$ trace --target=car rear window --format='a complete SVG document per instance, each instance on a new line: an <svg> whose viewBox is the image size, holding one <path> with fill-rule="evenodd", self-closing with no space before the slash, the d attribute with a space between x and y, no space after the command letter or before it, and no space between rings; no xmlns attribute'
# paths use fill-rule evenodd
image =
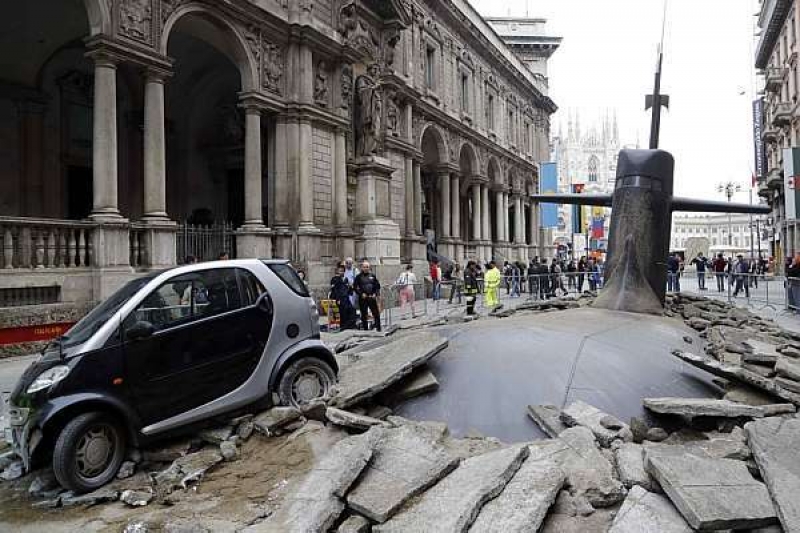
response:
<svg viewBox="0 0 800 533"><path fill-rule="evenodd" d="M293 292L294 292L303 297L309 297L309 291L305 284L291 265L285 263L283 264L266 264Z"/></svg>

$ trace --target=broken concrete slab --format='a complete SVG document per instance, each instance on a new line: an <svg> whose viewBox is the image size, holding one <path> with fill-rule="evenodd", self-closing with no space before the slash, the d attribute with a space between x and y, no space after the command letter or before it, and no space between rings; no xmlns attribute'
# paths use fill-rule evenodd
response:
<svg viewBox="0 0 800 533"><path fill-rule="evenodd" d="M566 478L562 470L553 461L539 461L527 459L498 497L488 502L481 510L470 530L477 533L490 532L514 532L537 531L543 522L563 485Z"/></svg>
<svg viewBox="0 0 800 533"><path fill-rule="evenodd" d="M725 459L746 460L751 457L750 449L747 445L744 431L737 426L730 433L712 432L704 433L683 429L675 433L664 444L645 443L645 449L652 454L659 453L677 455L688 453L701 457L715 459Z"/></svg>
<svg viewBox="0 0 800 533"><path fill-rule="evenodd" d="M437 433L419 425L405 425L400 427L387 430L384 437L376 447L372 460L357 484L347 496L347 504L353 510L379 523L386 522L404 503L434 484L458 466L459 459L446 452L438 442Z"/></svg>
<svg viewBox="0 0 800 533"><path fill-rule="evenodd" d="M645 470L645 459L644 448L642 445L633 443L623 443L620 447L615 450L615 461L620 480L625 487L629 489L635 486L639 486L650 492L657 492L658 485Z"/></svg>
<svg viewBox="0 0 800 533"><path fill-rule="evenodd" d="M744 529L771 525L778 520L765 485L753 478L743 462L729 459L707 459L688 453L680 455L652 454L648 450L646 454L646 469L658 482L691 527L701 530Z"/></svg>
<svg viewBox="0 0 800 533"><path fill-rule="evenodd" d="M531 460L554 460L567 476L567 484L575 495L584 495L595 508L611 506L623 500L627 491L617 478L614 467L601 452L591 431L583 426L566 429L557 439L538 441L529 446Z"/></svg>
<svg viewBox="0 0 800 533"><path fill-rule="evenodd" d="M561 421L561 409L553 405L528 405L528 415L539 427L545 434L552 438L558 437L558 435L569 427Z"/></svg>
<svg viewBox="0 0 800 533"><path fill-rule="evenodd" d="M465 460L450 474L426 492L417 500L403 509L384 524L373 527L374 533L409 531L437 531L459 533L465 532L475 520L484 504L499 494L518 470L528 454L528 447L519 445L505 448Z"/></svg>
<svg viewBox="0 0 800 533"><path fill-rule="evenodd" d="M337 533L369 533L371 526L369 521L363 517L358 515L354 515L349 517L341 524L337 530Z"/></svg>
<svg viewBox="0 0 800 533"><path fill-rule="evenodd" d="M774 366L781 357L779 353L771 354L767 354L759 352L754 353L746 353L742 355L741 360L744 363L748 363L757 365Z"/></svg>
<svg viewBox="0 0 800 533"><path fill-rule="evenodd" d="M189 484L197 482L211 469L224 460L218 449L205 449L176 459L168 468L154 475L153 480L156 486L158 498L161 499L177 488L186 488Z"/></svg>
<svg viewBox="0 0 800 533"><path fill-rule="evenodd" d="M416 397L438 390L440 385L434 374L428 368L420 368L414 372L407 378L402 380L390 389L386 391L387 396L387 400L391 400L391 405L402 403Z"/></svg>
<svg viewBox="0 0 800 533"><path fill-rule="evenodd" d="M615 518L609 533L640 533L647 532L670 533L689 533L693 531L678 511L666 497L647 491L641 487L635 485L628 495Z"/></svg>
<svg viewBox="0 0 800 533"><path fill-rule="evenodd" d="M797 449L800 442L800 419L767 418L745 424L745 430L751 450L774 503L783 529L788 533L800 532L800 462L797 457Z"/></svg>
<svg viewBox="0 0 800 533"><path fill-rule="evenodd" d="M388 343L352 356L337 358L340 366L338 392L331 401L331 405L341 408L347 408L371 397L387 388L413 372L416 368L426 363L447 346L448 341L440 335L428 332L421 332L409 335Z"/></svg>
<svg viewBox="0 0 800 533"><path fill-rule="evenodd" d="M298 409L294 407L274 407L257 415L253 421L255 430L260 433L269 437L275 435L276 431L288 425L298 419L302 416L302 412Z"/></svg>
<svg viewBox="0 0 800 533"><path fill-rule="evenodd" d="M800 362L796 362L788 359L782 358L776 364L775 369L778 376L796 381L800 381Z"/></svg>
<svg viewBox="0 0 800 533"><path fill-rule="evenodd" d="M154 497L154 491L149 488L142 490L130 490L132 489L122 491L119 500L131 507L142 507L148 505Z"/></svg>
<svg viewBox="0 0 800 533"><path fill-rule="evenodd" d="M722 399L738 403L756 406L760 406L773 404L775 401L773 397L765 392L745 384L733 382L728 382L725 388L726 392Z"/></svg>
<svg viewBox="0 0 800 533"><path fill-rule="evenodd" d="M800 382L796 381L792 379L788 379L784 377L776 377L774 380L774 384L779 388L796 394L800 394Z"/></svg>
<svg viewBox="0 0 800 533"><path fill-rule="evenodd" d="M777 385L770 379L746 370L739 366L726 364L689 353L678 350L672 352L675 356L688 363L696 367L723 378L737 380L770 393L780 398L796 405L800 405L800 394L786 390Z"/></svg>
<svg viewBox="0 0 800 533"><path fill-rule="evenodd" d="M620 439L629 442L633 440L633 436L628 426L620 421L615 425L620 429L610 429L606 427L608 423L603 424L611 416L596 408L579 400L576 400L564 409L561 414L561 419L567 426L582 426L590 429L601 446L605 447L609 447L614 440Z"/></svg>
<svg viewBox="0 0 800 533"><path fill-rule="evenodd" d="M655 413L677 415L689 418L704 416L722 418L762 418L766 416L773 416L779 414L791 414L797 411L793 404L778 404L763 406L753 406L722 400L691 398L644 398L643 403L645 408Z"/></svg>
<svg viewBox="0 0 800 533"><path fill-rule="evenodd" d="M229 438L234 432L235 427L232 425L227 425L219 427L206 429L198 433L198 437L205 442L214 445L218 445Z"/></svg>
<svg viewBox="0 0 800 533"><path fill-rule="evenodd" d="M326 417L329 422L339 426L358 431L365 431L374 426L384 426L389 425L378 419L362 415L331 407L326 408Z"/></svg>
<svg viewBox="0 0 800 533"><path fill-rule="evenodd" d="M345 509L342 499L372 458L373 451L384 435L384 428L374 427L364 434L348 437L336 443L323 458L306 476L295 492L287 498L276 512L265 520L244 530L248 533L304 533L330 530Z"/></svg>

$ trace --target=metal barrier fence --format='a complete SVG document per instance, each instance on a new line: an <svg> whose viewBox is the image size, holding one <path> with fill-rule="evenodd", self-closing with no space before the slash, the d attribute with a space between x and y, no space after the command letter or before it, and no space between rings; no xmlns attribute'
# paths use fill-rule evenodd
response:
<svg viewBox="0 0 800 533"><path fill-rule="evenodd" d="M711 298L723 300L733 304L753 307L758 310L768 308L775 310L782 309L789 309L789 289L791 284L787 282L787 278L780 276L756 274L718 273L714 272L700 273L694 272L684 273L678 275L668 274L667 288L669 292L681 292L692 293ZM800 289L797 294L800 298Z"/></svg>

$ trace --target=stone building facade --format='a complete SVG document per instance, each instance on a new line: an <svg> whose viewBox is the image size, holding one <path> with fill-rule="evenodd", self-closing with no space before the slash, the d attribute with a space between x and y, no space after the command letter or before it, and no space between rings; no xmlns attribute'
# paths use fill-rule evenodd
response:
<svg viewBox="0 0 800 533"><path fill-rule="evenodd" d="M790 0L764 0L760 6L758 24L761 33L757 48L755 65L763 75L764 86L763 109L761 130L765 160L763 175L759 177L758 195L767 200L773 210L772 215L775 231L775 240L772 253L779 268L783 268L784 258L793 256L800 251L800 222L797 209L787 209L787 195L796 195L793 177L785 171L788 161L784 161L784 150L800 147L800 104L797 99L800 92L800 66L798 62L798 27L800 23L800 3Z"/></svg>
<svg viewBox="0 0 800 533"><path fill-rule="evenodd" d="M705 254L722 252L726 257L736 253L743 253L749 257L752 249L753 257L758 257L760 252L766 257L771 256L771 243L768 229L763 216L740 214L676 214L672 216L671 245L671 251L684 251L690 244L690 239L707 238L709 249L703 250Z"/></svg>
<svg viewBox="0 0 800 533"><path fill-rule="evenodd" d="M345 256L366 257L391 277L405 261L423 263L429 246L452 259L528 259L540 246L538 210L527 198L538 189L538 163L548 159L550 116L557 109L547 94L546 62L553 44L525 43L528 56L514 51L465 0L27 0L6 5L7 19L22 21L17 30L0 37L0 237L3 251L0 290L6 299L37 300L29 292L40 287L59 287L53 301L99 300L135 273L175 265L186 252L215 259L217 249L199 248L199 243L223 243L237 257L285 257L308 270L314 283L327 283L335 261ZM215 227L232 228L221 242ZM534 53L537 71L523 60Z"/></svg>

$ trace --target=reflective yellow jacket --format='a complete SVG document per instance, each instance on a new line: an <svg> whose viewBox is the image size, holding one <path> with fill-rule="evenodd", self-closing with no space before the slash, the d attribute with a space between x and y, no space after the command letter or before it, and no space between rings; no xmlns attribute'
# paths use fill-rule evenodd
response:
<svg viewBox="0 0 800 533"><path fill-rule="evenodd" d="M485 275L485 283L487 288L491 289L495 289L500 286L502 277L500 271L495 267L487 271Z"/></svg>

